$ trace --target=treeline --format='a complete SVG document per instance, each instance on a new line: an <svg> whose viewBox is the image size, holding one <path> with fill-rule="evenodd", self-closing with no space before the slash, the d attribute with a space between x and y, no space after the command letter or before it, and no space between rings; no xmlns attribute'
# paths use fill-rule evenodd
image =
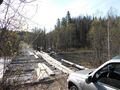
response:
<svg viewBox="0 0 120 90"><path fill-rule="evenodd" d="M95 59L100 61L99 62L99 63L103 63L106 60L108 60L115 56L120 54L120 39L119 41L120 37L120 16L113 16L108 15L108 18L102 18L96 19L98 18L93 19L92 24L91 22L91 27L88 34L88 39L89 41L91 46L90 46L92 50L94 50Z"/></svg>
<svg viewBox="0 0 120 90"><path fill-rule="evenodd" d="M34 49L39 50L46 50L49 48L51 48L58 51L64 51L77 50L82 48L83 51L83 49L92 50L93 52L94 60L99 60L99 64L111 58L116 55L120 54L120 16L114 16L110 14L109 13L108 17L102 18L101 17L99 18L88 16L82 16L71 18L70 12L68 11L66 15L66 16L61 19L58 19L56 24L54 30L48 33L47 34L45 29L35 28L31 31L33 32L23 31L11 31L3 29L0 30L0 56L8 56L13 55L17 52L19 51L21 41L25 42L32 46Z"/></svg>
<svg viewBox="0 0 120 90"><path fill-rule="evenodd" d="M56 26L55 24L55 29L51 32L48 34L48 38L51 39L47 41L49 41L49 46L54 48L59 49L68 50L72 48L82 48L89 47L89 41L87 41L87 34L89 31L91 26L92 20L90 16L86 16L82 17L80 16L76 18L71 18L70 12L68 10L66 17L63 17L62 20L58 19L57 22Z"/></svg>
<svg viewBox="0 0 120 90"><path fill-rule="evenodd" d="M88 49L93 51L94 60L99 61L98 65L99 64L102 63L107 60L108 60L114 56L120 54L120 16L116 16L111 14L108 14L108 16L103 18L104 17L96 18L98 17L87 16L71 17L69 10L66 15L66 16L61 19L58 19L56 24L54 30L48 33L47 34L45 29L35 28L31 31L33 32L23 31L11 31L4 28L5 29L0 29L0 57L3 56L9 56L13 55L19 51L20 49L20 45L21 41L27 43L37 50L46 50L49 48L51 48L58 51L66 51L82 49Z"/></svg>
<svg viewBox="0 0 120 90"><path fill-rule="evenodd" d="M100 18L89 16L82 16L71 18L70 12L68 11L66 16L61 19L58 19L56 24L54 30L48 33L45 32L45 28L44 30L42 30L38 28L34 28L33 31L30 36L32 35L31 39L29 40L35 49L39 50L42 49L52 48L56 50L62 50L66 51L74 49L88 49L93 50L94 54L94 58L100 61L100 63L104 62L104 60L107 60L112 57L116 55L120 54L120 39L119 41L120 35L120 16L113 16L112 14L108 14L108 16L103 18L99 17Z"/></svg>
<svg viewBox="0 0 120 90"><path fill-rule="evenodd" d="M58 19L56 24L54 30L48 33L45 32L45 29L43 30L39 28L35 28L31 31L33 32L23 31L11 31L4 28L0 30L0 56L9 56L13 55L19 51L20 46L20 42L22 41L27 43L33 46L34 49L38 50L42 49L47 50L49 48L51 48L57 50L68 50L78 48L85 48L90 46L90 42L87 39L87 35L89 31L91 26L92 20L90 16L86 16L82 17L80 16L76 18L71 18L70 12L68 11L66 16L61 19L62 20Z"/></svg>
<svg viewBox="0 0 120 90"><path fill-rule="evenodd" d="M90 42L87 39L87 35L90 29L92 21L92 18L90 16L86 16L82 17L80 16L76 18L71 18L70 13L69 11L68 11L66 16L61 19L62 20L58 19L57 21L57 25L56 23L54 30L48 33L45 32L45 28L44 30L38 28L34 28L33 31L34 35L32 35L35 40L31 41L33 42L33 47L38 48L43 47L43 49L52 48L58 50L68 50L74 48L72 49L77 48L85 48L90 46Z"/></svg>

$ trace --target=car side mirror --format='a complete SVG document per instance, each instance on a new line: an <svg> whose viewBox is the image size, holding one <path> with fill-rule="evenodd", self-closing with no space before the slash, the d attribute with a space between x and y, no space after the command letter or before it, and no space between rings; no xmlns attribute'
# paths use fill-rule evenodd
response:
<svg viewBox="0 0 120 90"><path fill-rule="evenodd" d="M92 82L92 76L88 76L85 81L86 81L87 85L88 84Z"/></svg>

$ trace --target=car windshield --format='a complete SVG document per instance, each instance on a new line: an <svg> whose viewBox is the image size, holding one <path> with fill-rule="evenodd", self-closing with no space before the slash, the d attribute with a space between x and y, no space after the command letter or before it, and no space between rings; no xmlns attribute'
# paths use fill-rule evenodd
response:
<svg viewBox="0 0 120 90"><path fill-rule="evenodd" d="M120 59L120 55L113 57L113 59Z"/></svg>

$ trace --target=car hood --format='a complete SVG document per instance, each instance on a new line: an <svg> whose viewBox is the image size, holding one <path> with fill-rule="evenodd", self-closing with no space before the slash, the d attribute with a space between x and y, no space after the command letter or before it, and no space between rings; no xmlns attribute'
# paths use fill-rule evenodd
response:
<svg viewBox="0 0 120 90"><path fill-rule="evenodd" d="M86 78L89 74L95 70L96 69L85 69L87 70L82 70L72 73L71 76L79 77L82 78Z"/></svg>
<svg viewBox="0 0 120 90"><path fill-rule="evenodd" d="M76 73L80 74L87 75L95 70L96 69L88 69L84 70L81 70L74 73Z"/></svg>

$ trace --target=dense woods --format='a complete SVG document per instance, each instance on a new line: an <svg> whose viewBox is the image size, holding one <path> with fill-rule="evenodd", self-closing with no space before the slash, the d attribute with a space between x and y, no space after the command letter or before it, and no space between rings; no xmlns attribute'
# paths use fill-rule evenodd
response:
<svg viewBox="0 0 120 90"><path fill-rule="evenodd" d="M45 29L35 28L32 29L32 32L24 31L18 31L2 30L1 28L0 35L1 40L0 43L0 56L5 55L4 52L9 52L6 54L11 55L12 55L16 52L19 51L20 42L22 41L29 44L30 45L35 49L38 50L47 50L48 48L52 48L53 50L60 51L64 51L83 50L89 50L93 51L94 56L94 60L99 60L99 63L103 63L106 60L108 60L114 56L120 54L120 39L119 41L120 35L120 17L110 14L108 16L104 17L99 17L85 16L71 17L69 10L66 15L66 16L61 19L57 19L56 24L54 28L55 29L48 33L47 34ZM5 46L5 48L1 47L4 46Z"/></svg>
<svg viewBox="0 0 120 90"><path fill-rule="evenodd" d="M45 29L43 30L42 30L38 28L34 28L33 31L32 35L34 39L32 44L35 49L40 50L42 47L42 49L46 49L51 48L58 51L65 51L78 50L82 49L82 50L86 49L87 50L92 50L94 53L94 58L95 60L99 60L99 63L103 63L106 60L108 60L114 56L119 54L120 52L120 39L119 41L120 35L120 17L118 16L114 16L110 14L109 13L108 17L99 17L85 16L71 17L69 10L64 18L57 20L54 30L48 33L45 33Z"/></svg>
<svg viewBox="0 0 120 90"><path fill-rule="evenodd" d="M87 39L87 35L90 29L90 28L92 21L91 17L89 16L84 16L82 17L80 16L76 18L71 18L70 13L68 10L66 17L63 17L62 20L58 19L57 21L57 25L56 23L55 27L54 31L53 31L48 34L48 38L51 38L51 40L49 40L50 42L49 41L50 45L48 46L55 48L55 49L59 49L68 50L72 48L82 48L89 47L89 41Z"/></svg>

